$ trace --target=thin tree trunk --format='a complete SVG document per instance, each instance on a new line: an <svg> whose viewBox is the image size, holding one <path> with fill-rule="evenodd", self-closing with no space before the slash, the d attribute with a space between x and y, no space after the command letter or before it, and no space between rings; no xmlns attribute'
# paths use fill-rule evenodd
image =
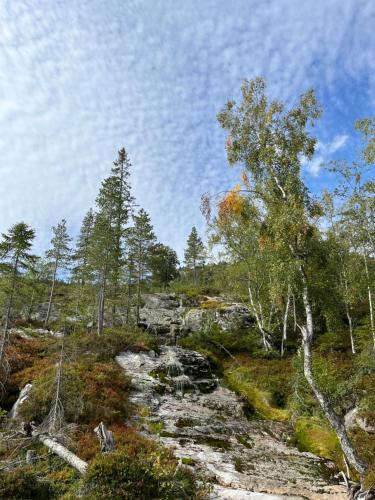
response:
<svg viewBox="0 0 375 500"><path fill-rule="evenodd" d="M137 283L137 294L136 313L136 324L138 325L140 317L139 313L140 309L141 293L141 269L139 266L138 270Z"/></svg>
<svg viewBox="0 0 375 500"><path fill-rule="evenodd" d="M30 322L31 320L31 316L34 304L34 300L35 290L33 290L32 293L30 303L28 308L27 321Z"/></svg>
<svg viewBox="0 0 375 500"><path fill-rule="evenodd" d="M51 309L53 297L54 290L56 278L57 271L58 265L58 258L56 257L55 261L53 277L51 288L48 305L47 312L44 324L45 327L49 326L48 325Z"/></svg>
<svg viewBox="0 0 375 500"><path fill-rule="evenodd" d="M103 276L101 282L100 288L99 290L98 309L97 330L98 337L102 334L104 325L104 321L105 299L105 294L106 280L105 276Z"/></svg>
<svg viewBox="0 0 375 500"><path fill-rule="evenodd" d="M290 303L290 288L288 285L288 292L287 301L284 314L283 323L283 332L281 346L281 357L283 357L284 353L284 342L286 341L287 337L287 326L288 318Z"/></svg>
<svg viewBox="0 0 375 500"><path fill-rule="evenodd" d="M344 288L345 292L346 295L344 299L346 315L348 320L351 346L352 354L356 354L353 331L353 323L352 318L350 313L349 294L348 284L346 272L342 257L340 255L340 258L342 265L341 286Z"/></svg>
<svg viewBox="0 0 375 500"><path fill-rule="evenodd" d="M344 424L334 410L327 396L321 391L316 383L313 373L312 366L312 345L314 333L313 319L312 310L309 297L306 275L302 265L300 265L300 272L303 284L303 300L305 312L305 316L306 323L301 329L303 340L304 364L304 375L313 393L320 405L326 417L335 431L340 443L344 454L349 464L363 477L367 469L366 465L361 461L356 452L347 435Z"/></svg>
<svg viewBox="0 0 375 500"><path fill-rule="evenodd" d="M345 302L346 315L348 320L350 337L352 354L356 354L355 344L354 344L353 325L352 318L350 314L349 307L346 301Z"/></svg>
<svg viewBox="0 0 375 500"><path fill-rule="evenodd" d="M263 320L260 315L259 315L253 299L253 294L251 289L250 280L249 278L248 283L248 292L251 306L257 322L258 327L262 336L262 339L263 345L266 351L268 351L271 347L271 346L267 339L266 333L263 326Z"/></svg>
<svg viewBox="0 0 375 500"><path fill-rule="evenodd" d="M369 273L366 255L365 256L365 252L363 255L364 259L366 276L367 280L367 284L368 298L369 304L370 318L371 330L373 341L373 348L375 351L375 326L374 315L372 298L372 294L371 290Z"/></svg>
<svg viewBox="0 0 375 500"><path fill-rule="evenodd" d="M131 305L131 285L130 280L129 278L128 287L127 299L126 316L126 323L128 326L129 322L129 318Z"/></svg>
<svg viewBox="0 0 375 500"><path fill-rule="evenodd" d="M296 307L295 296L293 293L292 297L293 301L293 329L295 333L297 330L297 322Z"/></svg>
<svg viewBox="0 0 375 500"><path fill-rule="evenodd" d="M13 268L11 289L10 292L6 312L5 322L1 341L0 342L0 370L7 373L7 362L4 363L5 352L5 348L8 341L10 321L10 318L13 304L13 300L16 287L17 274L18 268L19 257L20 256L16 255ZM2 376L7 375L4 372Z"/></svg>

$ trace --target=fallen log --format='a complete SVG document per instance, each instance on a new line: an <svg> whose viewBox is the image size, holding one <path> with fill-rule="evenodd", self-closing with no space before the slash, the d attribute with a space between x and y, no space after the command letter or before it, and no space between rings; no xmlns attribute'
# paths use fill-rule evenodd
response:
<svg viewBox="0 0 375 500"><path fill-rule="evenodd" d="M47 447L54 453L82 474L85 474L88 466L87 462L86 462L81 459L52 437L42 434L36 436L40 442L41 442Z"/></svg>

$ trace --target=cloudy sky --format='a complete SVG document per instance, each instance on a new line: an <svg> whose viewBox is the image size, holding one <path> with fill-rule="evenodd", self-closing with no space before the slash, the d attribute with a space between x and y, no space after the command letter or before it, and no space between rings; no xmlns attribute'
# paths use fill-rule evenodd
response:
<svg viewBox="0 0 375 500"><path fill-rule="evenodd" d="M76 235L83 215L93 203L101 181L108 173L119 148L125 146L133 163L132 184L138 203L150 212L158 238L178 250L180 256L192 224L204 232L204 221L199 211L200 195L207 191L212 193L235 184L239 172L226 165L223 132L217 125L216 115L228 98L238 97L241 80L259 75L267 77L270 95L292 103L306 89L313 87L325 110L317 130L319 142L316 159L305 167L305 177L313 191L330 184L330 178L319 164L334 157L349 157L358 145L353 130L354 118L375 114L375 1L366 0L79 0L1 0L0 6L0 232L22 219L37 229L36 250L46 249L50 236L50 227L65 217L72 235Z"/></svg>

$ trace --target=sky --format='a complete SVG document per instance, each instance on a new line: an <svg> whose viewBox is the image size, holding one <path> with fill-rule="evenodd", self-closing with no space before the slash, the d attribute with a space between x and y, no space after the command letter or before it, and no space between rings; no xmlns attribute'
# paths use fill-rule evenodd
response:
<svg viewBox="0 0 375 500"><path fill-rule="evenodd" d="M77 235L83 216L94 203L102 179L107 176L120 148L125 147L132 162L131 184L138 203L150 213L158 240L175 248L182 259L186 240L193 224L204 236L205 222L199 208L201 195L233 187L239 178L239 169L227 166L224 146L225 134L215 118L228 99L238 98L242 80L261 75L267 79L269 96L293 104L308 88L314 88L324 112L315 132L318 139L317 153L313 161L304 165L304 176L313 193L332 184L331 176L319 165L334 158L351 158L358 147L358 139L352 128L355 118L375 115L375 2L371 0L82 0L1 0L0 9L0 232L4 232L14 223L23 220L36 229L35 250L41 252L48 248L52 226L65 217L72 237Z"/></svg>

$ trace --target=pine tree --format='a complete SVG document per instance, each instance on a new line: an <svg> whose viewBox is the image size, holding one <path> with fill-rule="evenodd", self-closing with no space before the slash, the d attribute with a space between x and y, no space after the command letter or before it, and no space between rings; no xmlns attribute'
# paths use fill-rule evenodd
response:
<svg viewBox="0 0 375 500"><path fill-rule="evenodd" d="M66 220L62 218L62 221L52 228L53 234L51 241L51 249L46 252L46 257L52 266L53 270L52 275L52 280L46 316L44 324L46 328L48 326L53 300L54 290L58 271L67 269L71 256L71 251L69 245L71 239L67 233Z"/></svg>
<svg viewBox="0 0 375 500"><path fill-rule="evenodd" d="M136 293L137 297L136 306L136 322L139 323L139 313L141 297L141 291L142 283L146 275L150 270L150 257L152 245L154 244L156 238L153 232L153 228L149 216L145 210L140 209L137 215L133 215L134 227L130 228L128 236L129 256L134 266L134 271L136 282Z"/></svg>
<svg viewBox="0 0 375 500"><path fill-rule="evenodd" d="M201 239L199 236L195 227L193 227L187 241L187 247L184 255L185 259L185 263L187 267L193 270L193 275L194 283L197 284L198 274L198 268L204 265L205 259L205 249Z"/></svg>
<svg viewBox="0 0 375 500"><path fill-rule="evenodd" d="M178 258L176 252L171 248L158 242L150 248L150 256L149 263L152 274L152 281L157 286L162 286L165 291L170 282L178 277L179 273L177 268L179 264Z"/></svg>
<svg viewBox="0 0 375 500"><path fill-rule="evenodd" d="M17 288L18 275L20 270L29 268L34 263L36 258L29 253L35 234L34 230L29 227L25 223L21 222L12 226L7 234L2 234L2 240L0 244L0 255L3 262L3 266L9 274L9 286L7 294L7 300L4 325L0 342L0 371L4 381L7 373L7 364L5 354L5 348L9 338L9 330L13 305L15 295Z"/></svg>

